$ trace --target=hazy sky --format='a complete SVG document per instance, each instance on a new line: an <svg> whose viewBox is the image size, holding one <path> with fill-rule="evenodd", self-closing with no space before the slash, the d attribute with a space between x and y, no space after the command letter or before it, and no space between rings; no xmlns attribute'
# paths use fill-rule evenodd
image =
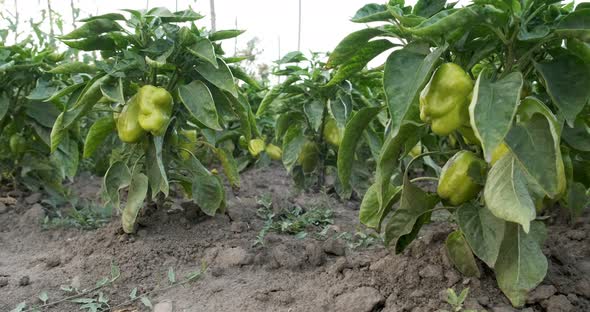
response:
<svg viewBox="0 0 590 312"><path fill-rule="evenodd" d="M235 28L236 18L239 29L248 30L238 38L238 49L245 47L247 40L257 36L260 40L257 48L263 51L258 60L264 62L269 62L279 58L279 37L280 39L280 53L284 54L297 49L298 9L298 0L215 0L218 30ZM302 52L315 51L320 52L332 50L342 38L352 31L366 27L366 25L353 23L349 20L360 7L370 2L385 3L387 0L302 0L302 37L301 48ZM92 15L107 13L127 8L142 9L147 7L164 6L174 11L177 4L179 10L188 8L189 4L196 11L206 16L197 25L210 27L210 11L209 0L85 0L51 0L52 8L63 16L65 22L64 31L68 32L72 30L70 1L81 10L80 18ZM42 10L47 8L47 0L0 0L3 11L7 10L14 13L16 1L22 22L32 17L38 19ZM234 51L234 39L224 41L224 48L228 54L232 55ZM406 4L414 4L417 0L406 0ZM461 0L460 3L470 3L466 0Z"/></svg>

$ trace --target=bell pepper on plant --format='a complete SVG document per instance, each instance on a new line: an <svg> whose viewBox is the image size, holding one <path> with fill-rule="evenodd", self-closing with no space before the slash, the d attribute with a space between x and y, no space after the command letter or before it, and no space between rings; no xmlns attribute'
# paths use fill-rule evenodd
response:
<svg viewBox="0 0 590 312"><path fill-rule="evenodd" d="M304 173L309 173L314 171L319 161L319 150L318 146L315 142L307 140L304 144L298 156L297 163L301 165Z"/></svg>
<svg viewBox="0 0 590 312"><path fill-rule="evenodd" d="M261 139L253 139L249 141L248 145L248 149L250 153L253 157L257 157L261 152L265 150L265 142Z"/></svg>
<svg viewBox="0 0 590 312"><path fill-rule="evenodd" d="M411 157L416 157L422 154L422 147L421 142L418 142L410 151L409 153Z"/></svg>
<svg viewBox="0 0 590 312"><path fill-rule="evenodd" d="M25 152L26 146L26 140L19 134L14 134L10 137L9 142L9 146L12 153L16 155L21 155Z"/></svg>
<svg viewBox="0 0 590 312"><path fill-rule="evenodd" d="M265 152L269 155L272 160L282 160L282 152L281 148L273 144L268 144L265 149Z"/></svg>
<svg viewBox="0 0 590 312"><path fill-rule="evenodd" d="M480 173L483 178L487 165L484 160L479 158L473 153L469 151L460 151L447 161L442 170L438 185L437 192L440 197L447 200L451 205L456 206L460 205L476 197L479 192L483 187L474 180L470 173Z"/></svg>
<svg viewBox="0 0 590 312"><path fill-rule="evenodd" d="M335 119L330 117L327 121L324 126L323 133L324 140L334 147L339 147L342 140L342 136L343 136L342 132L338 127Z"/></svg>
<svg viewBox="0 0 590 312"><path fill-rule="evenodd" d="M435 72L429 82L420 94L420 117L422 121L430 123L433 132L438 135L445 136L458 129L462 126L469 125L469 116L468 107L471 100L473 87L474 85L470 77L459 65L452 63L444 63Z"/></svg>
<svg viewBox="0 0 590 312"><path fill-rule="evenodd" d="M117 124L116 123L118 135L121 141L128 143L134 143L138 141L145 133L144 129L140 125L138 119L139 109L140 109L138 100L137 96L133 96L127 103L123 109L121 113L116 116Z"/></svg>
<svg viewBox="0 0 590 312"><path fill-rule="evenodd" d="M150 132L156 136L160 136L164 134L168 125L172 113L173 101L172 97L166 89L150 85L146 85L140 88L136 96L139 103L139 113L138 120L141 127L146 131Z"/></svg>

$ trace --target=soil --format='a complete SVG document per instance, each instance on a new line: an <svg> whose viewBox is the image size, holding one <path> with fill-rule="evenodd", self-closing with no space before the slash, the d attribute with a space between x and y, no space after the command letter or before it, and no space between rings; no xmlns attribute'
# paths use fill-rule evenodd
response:
<svg viewBox="0 0 590 312"><path fill-rule="evenodd" d="M51 303L68 295L59 286L72 285L79 289L90 289L102 278L111 275L111 261L118 264L122 275L112 284L100 289L115 311L149 311L140 302L125 304L132 290L137 287L137 294L153 291L149 297L157 312L172 311L435 311L452 309L445 301L447 288L453 288L458 292L468 286L470 290L465 307L482 311L515 311L498 289L491 271L481 266L483 274L480 279L462 277L450 264L444 250L444 240L454 226L441 220L424 227L416 241L400 256L379 243L371 247L350 249L344 240L335 238L342 232L354 233L358 228L358 202L341 202L325 194L308 194L295 192L291 181L282 168L274 166L245 172L242 176L242 188L235 192L228 191L228 213L212 217L200 215L196 206L177 200L167 211L148 209L140 221L141 225L136 235L122 234L117 218L97 230L58 229L44 230L40 225L47 211L42 202L42 196L5 190L0 191L0 199L11 195L19 200L15 203L0 204L0 311L9 311L21 302L40 305L38 295L45 290ZM521 311L590 311L590 218L586 216L574 225L560 224L550 225L544 249L549 261L549 272L544 282L530 294L527 306ZM326 204L334 210L334 223L328 231L326 240L319 240L312 235L301 238L273 233L266 235L264 246L252 246L265 222L256 215L258 207L257 196L271 193L274 205L300 205L303 209ZM73 187L81 197L99 201L100 178L81 177ZM209 266L199 280L165 290L161 290L169 285L168 270L173 267L178 280L200 268L203 261ZM80 311L80 304L64 302L43 311Z"/></svg>

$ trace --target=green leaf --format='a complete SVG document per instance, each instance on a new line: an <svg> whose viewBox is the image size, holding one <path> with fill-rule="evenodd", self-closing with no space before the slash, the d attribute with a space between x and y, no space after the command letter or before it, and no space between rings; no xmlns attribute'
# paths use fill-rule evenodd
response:
<svg viewBox="0 0 590 312"><path fill-rule="evenodd" d="M339 66L337 71L332 78L326 85L327 87L336 85L349 77L353 74L363 69L369 62L380 54L396 45L385 39L380 39L378 40L371 41L363 45L357 53L349 58L346 62Z"/></svg>
<svg viewBox="0 0 590 312"><path fill-rule="evenodd" d="M203 63L196 66L196 71L204 77L207 80L214 85L220 89L227 91L233 95L234 97L238 97L238 93L234 81L234 79L228 67L222 59L218 59L218 68L209 63Z"/></svg>
<svg viewBox="0 0 590 312"><path fill-rule="evenodd" d="M190 52L190 53L210 63L214 68L218 68L218 64L213 45L208 39L204 38L200 38L196 43L186 49Z"/></svg>
<svg viewBox="0 0 590 312"><path fill-rule="evenodd" d="M162 155L164 136L153 136L152 142L150 142L146 155L146 168L152 193L152 198L156 198L156 197L160 191L167 197L169 192L169 184Z"/></svg>
<svg viewBox="0 0 590 312"><path fill-rule="evenodd" d="M325 107L324 106L325 104L318 100L312 99L304 104L303 110L312 129L317 132L319 131L322 124L323 115Z"/></svg>
<svg viewBox="0 0 590 312"><path fill-rule="evenodd" d="M351 19L352 22L361 23L373 22L378 21L389 21L392 17L388 10L386 5L372 3L364 6L356 12L356 13Z"/></svg>
<svg viewBox="0 0 590 312"><path fill-rule="evenodd" d="M492 268L494 267L496 260L498 256L503 237L505 225L505 221L495 217L485 206L478 205L472 202L468 202L461 206L457 211L457 220L466 240L474 254Z"/></svg>
<svg viewBox="0 0 590 312"><path fill-rule="evenodd" d="M178 89L180 99L191 115L191 116L210 129L221 131L223 129L219 124L218 119L219 119L216 107L211 93L209 89L202 81L195 80L188 84L180 86Z"/></svg>
<svg viewBox="0 0 590 312"><path fill-rule="evenodd" d="M8 111L10 103L9 100L8 96L3 92L4 93L0 93L0 121L2 121L2 120Z"/></svg>
<svg viewBox="0 0 590 312"><path fill-rule="evenodd" d="M133 171L126 204L121 218L123 229L126 233L133 233L135 230L136 219L139 212L147 195L148 189L148 177L139 171L139 166L136 166Z"/></svg>
<svg viewBox="0 0 590 312"><path fill-rule="evenodd" d="M119 278L121 274L120 269L116 262L115 262L113 258L111 261L111 281L114 281Z"/></svg>
<svg viewBox="0 0 590 312"><path fill-rule="evenodd" d="M435 38L446 35L458 29L465 28L479 21L481 17L473 7L465 7L460 9L459 9L450 14L445 11L436 14L415 27L407 29L407 31L416 36L431 38Z"/></svg>
<svg viewBox="0 0 590 312"><path fill-rule="evenodd" d="M527 188L527 182L525 174L514 156L510 152L498 161L493 166L488 175L484 190L484 194L485 202L489 210L497 217L504 220L521 224L525 232L529 233L530 223L536 216L535 206Z"/></svg>
<svg viewBox="0 0 590 312"><path fill-rule="evenodd" d="M450 260L461 273L469 277L480 277L480 272L472 252L463 234L459 229L449 234L445 242L446 250Z"/></svg>
<svg viewBox="0 0 590 312"><path fill-rule="evenodd" d="M222 166L225 174L231 186L239 188L240 186L240 180L239 171L235 160L232 153L223 148L216 148L216 152Z"/></svg>
<svg viewBox="0 0 590 312"><path fill-rule="evenodd" d="M561 20L555 29L555 33L561 36L573 38L578 38L584 41L590 41L590 9L581 9L570 13Z"/></svg>
<svg viewBox="0 0 590 312"><path fill-rule="evenodd" d="M515 124L505 138L506 143L524 170L542 189L545 194L551 198L556 198L565 190L565 174L563 162L559 145L559 138L552 129L549 120L544 116L540 114L533 114L528 121Z"/></svg>
<svg viewBox="0 0 590 312"><path fill-rule="evenodd" d="M344 133L341 144L339 148L337 162L338 174L343 190L342 192L349 197L351 193L352 189L350 181L356 149L364 131L379 112L382 111L382 107L366 107L359 110L351 119L347 124Z"/></svg>
<svg viewBox="0 0 590 312"><path fill-rule="evenodd" d="M418 0L416 4L413 9L413 14L424 17L428 18L442 10L446 4L446 0Z"/></svg>
<svg viewBox="0 0 590 312"><path fill-rule="evenodd" d="M409 146L412 147L419 141L423 131L420 126L413 123L404 123L397 131L391 131L385 140L377 164L375 181L380 185L381 189L379 200L381 206L387 203L386 202L384 197L389 187L390 181L392 176L398 168L399 162L405 147Z"/></svg>
<svg viewBox="0 0 590 312"><path fill-rule="evenodd" d="M566 43L567 49L588 64L590 63L590 43L586 42L573 38L569 38Z"/></svg>
<svg viewBox="0 0 590 312"><path fill-rule="evenodd" d="M42 291L39 295L38 297L45 305L49 299L48 295L46 291Z"/></svg>
<svg viewBox="0 0 590 312"><path fill-rule="evenodd" d="M213 41L217 41L221 40L230 39L238 36L245 32L245 30L241 30L233 29L231 30L222 30L214 32L209 35L209 40Z"/></svg>
<svg viewBox="0 0 590 312"><path fill-rule="evenodd" d="M90 128L84 144L84 149L83 158L88 158L92 156L96 150L104 141L116 128L115 125L115 121L111 115L102 118L96 121Z"/></svg>
<svg viewBox="0 0 590 312"><path fill-rule="evenodd" d="M581 183L577 182L572 182L569 186L565 200L566 200L567 208L570 212L571 217L575 220L581 216L585 208L587 208L590 203L590 198L587 193L585 186Z"/></svg>
<svg viewBox="0 0 590 312"><path fill-rule="evenodd" d="M140 300L144 306L149 307L147 308L153 309L153 306L151 302L148 297L144 296L143 295L140 299Z"/></svg>
<svg viewBox="0 0 590 312"><path fill-rule="evenodd" d="M538 241L537 237L541 236L545 226L541 223L531 227L531 232L527 235L518 224L512 223L507 223L503 240L498 258L494 268L499 287L515 307L522 307L525 303L527 293L542 282L546 274L548 266L547 260L543 254Z"/></svg>
<svg viewBox="0 0 590 312"><path fill-rule="evenodd" d="M332 68L344 64L352 57L358 53L365 44L372 38L386 34L385 30L381 28L366 28L350 34L343 39L330 54L326 66L328 68Z"/></svg>
<svg viewBox="0 0 590 312"><path fill-rule="evenodd" d="M194 177L192 184L192 192L193 200L201 209L204 213L210 216L214 216L218 209L220 209L224 198L223 186L220 181L219 178L213 175L199 175Z"/></svg>
<svg viewBox="0 0 590 312"><path fill-rule="evenodd" d="M242 69L241 67L237 66L229 66L230 70L235 78L241 80L245 83L246 83L252 87L257 90L261 90L262 88L259 83Z"/></svg>
<svg viewBox="0 0 590 312"><path fill-rule="evenodd" d="M79 163L79 154L78 143L68 135L66 137L59 146L54 153L51 154L50 158L53 165L60 171L63 178L67 178L72 179L75 177L78 167Z"/></svg>
<svg viewBox="0 0 590 312"><path fill-rule="evenodd" d="M118 23L111 19L94 19L77 28L73 31L66 35L57 37L62 40L79 39L83 38L96 37L101 34L106 33L123 30Z"/></svg>
<svg viewBox="0 0 590 312"><path fill-rule="evenodd" d="M26 307L26 302L22 301L24 302L19 303L15 308L10 311L11 312L22 312Z"/></svg>
<svg viewBox="0 0 590 312"><path fill-rule="evenodd" d="M86 73L91 74L96 72L96 67L82 62L69 62L67 63L61 64L50 70L47 72L54 74L69 74Z"/></svg>
<svg viewBox="0 0 590 312"><path fill-rule="evenodd" d="M518 104L520 100L520 95L523 84L523 78L521 72L514 72L509 74L501 79L496 81L492 81L490 75L485 71L479 75L473 91L473 98L469 108L470 118L472 127L476 135L480 140L487 162L491 161L492 154L495 148L500 145L511 127Z"/></svg>
<svg viewBox="0 0 590 312"><path fill-rule="evenodd" d="M111 202L118 210L120 206L120 196L119 191L124 188L130 185L131 181L131 173L128 167L125 163L121 161L117 161L112 164L107 171L103 179L103 189L105 190L105 194L107 198L107 203Z"/></svg>
<svg viewBox="0 0 590 312"><path fill-rule="evenodd" d="M404 182L400 202L400 206L393 213L386 226L384 238L386 245L394 245L396 254L401 253L413 240L417 235L422 225L430 220L431 211L440 200L438 196L426 193L418 187L412 184L406 176Z"/></svg>
<svg viewBox="0 0 590 312"><path fill-rule="evenodd" d="M548 92L551 98L560 111L565 117L569 125L573 126L576 118L590 99L590 65L585 63L579 58L573 55L564 54L556 57L551 61L540 63L534 63L536 69L542 77Z"/></svg>
<svg viewBox="0 0 590 312"><path fill-rule="evenodd" d="M260 104L256 113L256 116L259 117L263 115L263 114L276 98L280 96L283 90L283 89L300 80L299 76L294 75L287 78L282 84L274 86L271 90L266 93Z"/></svg>
<svg viewBox="0 0 590 312"><path fill-rule="evenodd" d="M290 172L296 163L300 152L304 144L306 139L303 133L302 127L298 124L294 124L287 130L283 138L283 145L282 143L283 155L282 159L284 167Z"/></svg>
<svg viewBox="0 0 590 312"><path fill-rule="evenodd" d="M109 50L114 50L117 48L117 44L114 39L109 36L99 36L95 37L90 37L85 39L77 40L62 40L63 43L72 48L84 51Z"/></svg>
<svg viewBox="0 0 590 312"><path fill-rule="evenodd" d="M378 184L373 184L367 190L361 203L359 214L359 219L361 223L370 228L376 229L378 231L380 230L381 224L391 208L400 198L402 188L390 186L386 196L385 196L387 204L382 207L379 204L379 193L380 189Z"/></svg>
<svg viewBox="0 0 590 312"><path fill-rule="evenodd" d="M386 62L384 72L384 89L388 106L391 116L391 131L396 132L413 104L417 107L419 94L424 86L428 81L437 64L442 54L447 49L446 45L436 49L430 54L427 46L418 46L414 45L405 47L391 53Z"/></svg>

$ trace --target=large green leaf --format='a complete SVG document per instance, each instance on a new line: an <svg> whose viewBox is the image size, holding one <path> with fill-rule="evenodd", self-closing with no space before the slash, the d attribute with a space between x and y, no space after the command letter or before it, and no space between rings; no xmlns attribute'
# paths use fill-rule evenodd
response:
<svg viewBox="0 0 590 312"><path fill-rule="evenodd" d="M577 120L572 128L565 126L563 129L562 136L563 140L569 144L573 148L577 150L586 152L590 152L590 128L581 120Z"/></svg>
<svg viewBox="0 0 590 312"><path fill-rule="evenodd" d="M533 114L531 118L525 122L515 124L510 130L505 139L506 143L515 156L521 167L542 189L545 194L551 198L555 198L563 192L565 188L565 178L564 167L559 146L559 139L552 130L548 119L544 116L540 114Z"/></svg>
<svg viewBox="0 0 590 312"><path fill-rule="evenodd" d="M296 163L300 152L304 144L306 139L303 133L302 127L298 124L294 124L287 130L283 138L283 142L282 146L283 152L282 160L285 167L290 172Z"/></svg>
<svg viewBox="0 0 590 312"><path fill-rule="evenodd" d="M373 59L385 51L395 46L390 40L383 39L371 41L366 43L360 47L359 51L348 59L346 62L339 66L337 71L326 86L333 86L343 81L355 73L361 70Z"/></svg>
<svg viewBox="0 0 590 312"><path fill-rule="evenodd" d="M535 67L545 82L547 90L553 101L565 118L570 126L573 126L575 119L590 99L590 65L583 62L579 57L569 54L564 54L556 57L551 61L540 63L535 63Z"/></svg>
<svg viewBox="0 0 590 312"><path fill-rule="evenodd" d="M60 36L59 39L65 39L69 40L74 39L79 39L83 38L96 37L101 34L106 33L123 30L118 23L111 19L95 19L87 22L73 31L63 36Z"/></svg>
<svg viewBox="0 0 590 312"><path fill-rule="evenodd" d="M497 217L504 220L521 224L525 232L529 233L530 223L536 216L535 206L527 187L527 181L523 170L514 156L510 152L498 161L493 166L488 175L484 190L484 194L485 202L489 210Z"/></svg>
<svg viewBox="0 0 590 312"><path fill-rule="evenodd" d="M218 123L218 115L214 100L209 89L202 81L195 80L188 84L180 86L178 89L179 97L191 115L191 116L204 125L214 130L222 131L222 127Z"/></svg>
<svg viewBox="0 0 590 312"><path fill-rule="evenodd" d="M197 72L203 76L204 78L217 87L222 90L228 91L230 93L235 97L238 97L238 93L236 87L233 76L230 71L228 67L223 60L219 59L217 61L218 65L218 69L210 63L205 63L199 64L196 68Z"/></svg>
<svg viewBox="0 0 590 312"><path fill-rule="evenodd" d="M169 184L162 156L162 153L164 137L160 136L153 136L153 140L149 145L146 156L146 164L147 174L152 193L152 198L156 197L160 191L166 196L168 196L169 190Z"/></svg>
<svg viewBox="0 0 590 312"><path fill-rule="evenodd" d="M222 30L214 32L209 35L209 40L214 41L229 39L236 37L245 32L245 30L241 30L233 29L231 30Z"/></svg>
<svg viewBox="0 0 590 312"><path fill-rule="evenodd" d="M409 29L406 31L418 36L428 38L435 38L447 35L453 31L459 29L468 27L478 22L481 16L478 13L473 7L465 7L454 11L449 15L447 11L443 11L436 14L415 27Z"/></svg>
<svg viewBox="0 0 590 312"><path fill-rule="evenodd" d="M519 225L514 223L506 223L504 238L496 264L494 268L498 284L503 293L509 298L513 306L520 307L524 305L527 293L542 282L546 274L548 266L547 260L541 251L539 239L543 236L544 226L541 222L536 222L531 225L531 230L529 234L525 233Z"/></svg>
<svg viewBox="0 0 590 312"><path fill-rule="evenodd" d="M198 57L210 63L214 68L218 68L218 64L213 45L208 39L204 38L200 38L198 41L191 46L187 48L189 52Z"/></svg>
<svg viewBox="0 0 590 312"><path fill-rule="evenodd" d="M384 35L387 32L381 28L366 28L352 33L345 37L330 54L326 66L329 68L338 66L347 62L352 57L359 52L364 45L371 39L378 36Z"/></svg>
<svg viewBox="0 0 590 312"><path fill-rule="evenodd" d="M590 41L590 9L581 9L570 13L564 18L560 21L555 30L556 34L566 37L578 38L584 41Z"/></svg>
<svg viewBox="0 0 590 312"><path fill-rule="evenodd" d="M239 188L240 186L240 180L239 171L235 160L232 153L223 148L217 148L216 151L217 155L224 170L224 172L229 181L231 186Z"/></svg>
<svg viewBox="0 0 590 312"><path fill-rule="evenodd" d="M131 182L131 173L127 165L124 162L118 161L112 164L105 174L103 181L103 188L105 192L107 199L107 204L109 202L115 206L118 210L120 206L120 196L119 191L124 188L128 186Z"/></svg>
<svg viewBox="0 0 590 312"><path fill-rule="evenodd" d="M384 238L387 245L394 244L396 253L402 252L411 242L417 235L422 225L430 220L431 211L440 200L438 196L426 193L417 186L413 185L406 176L404 180L403 188L400 201L400 206L393 213L386 226Z"/></svg>
<svg viewBox="0 0 590 312"><path fill-rule="evenodd" d="M428 81L431 75L439 61L441 55L446 50L446 46L435 49L431 54L427 46L417 45L411 45L391 53L386 62L384 72L384 87L387 103L391 116L391 131L395 133L401 125L412 105L418 105L418 97L423 87Z"/></svg>
<svg viewBox="0 0 590 312"><path fill-rule="evenodd" d="M493 82L485 70L478 78L473 91L473 98L469 108L470 117L472 128L480 140L487 162L491 161L492 154L495 148L502 143L503 139L510 129L520 98L520 94L523 83L523 78L521 72L514 72L509 74L501 79Z"/></svg>
<svg viewBox="0 0 590 312"><path fill-rule="evenodd" d="M47 72L54 74L69 74L86 73L91 74L96 72L96 67L82 62L66 62L68 63L61 64L50 70Z"/></svg>
<svg viewBox="0 0 590 312"><path fill-rule="evenodd" d="M445 245L448 255L451 261L460 272L466 276L471 277L480 277L480 272L474 257L472 251L465 238L460 230L456 230L448 235Z"/></svg>
<svg viewBox="0 0 590 312"><path fill-rule="evenodd" d="M99 146L103 143L106 138L110 134L115 130L115 121L112 116L106 116L102 118L95 121L88 131L88 133L84 144L84 148L83 157L86 158L91 157Z"/></svg>
<svg viewBox="0 0 590 312"><path fill-rule="evenodd" d="M446 4L446 0L418 0L416 4L413 9L413 13L416 15L428 18L442 10Z"/></svg>
<svg viewBox="0 0 590 312"><path fill-rule="evenodd" d="M66 135L64 140L60 144L54 153L51 154L51 160L56 168L61 172L63 178L73 179L76 175L78 169L80 157L79 153L78 144L75 140L71 138L71 135Z"/></svg>
<svg viewBox="0 0 590 312"><path fill-rule="evenodd" d="M364 6L356 12L356 13L351 19L352 22L361 23L373 22L378 21L387 21L393 18L389 12L386 5L372 3Z"/></svg>
<svg viewBox="0 0 590 312"><path fill-rule="evenodd" d="M314 131L319 131L321 126L324 115L325 104L318 100L312 99L304 104L303 109L309 123Z"/></svg>
<svg viewBox="0 0 590 312"><path fill-rule="evenodd" d="M504 233L505 221L494 216L485 206L481 206L471 202L467 202L457 210L457 221L464 235L474 254L489 266L493 268L499 253L500 246L502 242Z"/></svg>
<svg viewBox="0 0 590 312"><path fill-rule="evenodd" d="M408 146L412 147L419 141L423 131L422 127L416 124L408 122L403 124L398 130L389 134L385 141L377 164L376 173L376 183L380 185L381 191L379 192L380 196L378 197L380 206L386 204L385 196L389 187L390 180L395 171L398 167L400 158L403 152L407 152L410 150L404 150L404 147Z"/></svg>
<svg viewBox="0 0 590 312"><path fill-rule="evenodd" d="M194 177L192 184L192 192L193 200L201 209L204 213L210 216L214 216L218 209L220 209L224 198L223 186L220 181L219 178L213 175L199 175Z"/></svg>
<svg viewBox="0 0 590 312"><path fill-rule="evenodd" d="M338 171L338 175L343 189L342 193L350 196L352 188L350 184L350 180L354 159L355 152L362 134L372 120L382 109L381 107L365 107L358 111L351 119L346 126L340 147L339 148L337 161Z"/></svg>
<svg viewBox="0 0 590 312"><path fill-rule="evenodd" d="M123 229L126 233L131 233L135 232L136 219L139 212L142 207L148 191L148 177L137 169L140 167L138 165L134 170L132 175L126 204L121 218Z"/></svg>
<svg viewBox="0 0 590 312"><path fill-rule="evenodd" d="M395 187L390 185L390 188L385 196L387 204L380 207L378 198L380 189L378 184L372 184L366 192L361 203L359 214L359 220L366 226L375 229L379 232L382 222L395 202L400 198L402 187Z"/></svg>

